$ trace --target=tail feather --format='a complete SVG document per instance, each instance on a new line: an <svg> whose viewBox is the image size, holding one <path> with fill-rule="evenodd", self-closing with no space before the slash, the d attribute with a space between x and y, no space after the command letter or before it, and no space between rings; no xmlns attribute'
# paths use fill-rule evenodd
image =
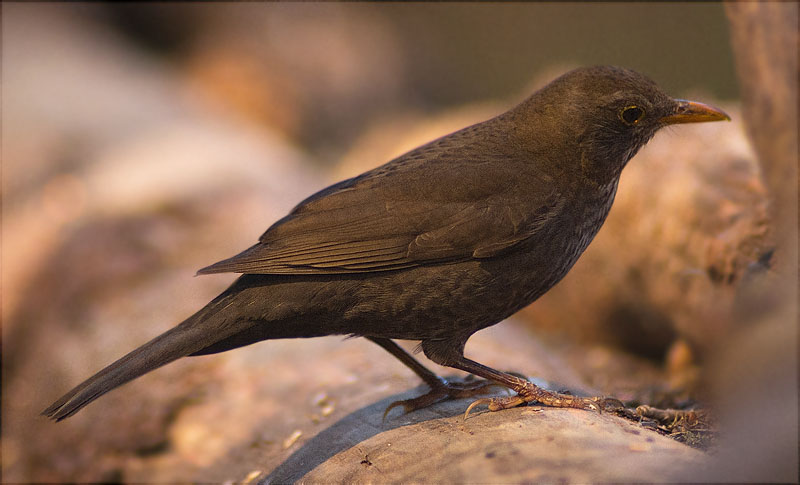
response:
<svg viewBox="0 0 800 485"><path fill-rule="evenodd" d="M71 416L90 403L104 394L146 373L180 358L198 351L241 330L242 329L216 314L216 309L220 308L221 300L228 299L223 294L197 313L179 325L132 351L71 390L42 412L46 416L59 421Z"/></svg>

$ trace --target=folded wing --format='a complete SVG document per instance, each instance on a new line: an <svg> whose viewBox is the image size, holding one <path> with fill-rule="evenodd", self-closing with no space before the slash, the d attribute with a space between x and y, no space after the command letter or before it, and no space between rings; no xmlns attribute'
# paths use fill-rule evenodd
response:
<svg viewBox="0 0 800 485"><path fill-rule="evenodd" d="M265 232L257 244L237 255L200 270L199 274L230 272L256 274L340 274L385 271L427 264L493 257L534 235L563 209L563 200L557 191L525 191L525 181L519 179L519 168L507 160L500 164L491 163L491 173L485 159L475 163L468 146L431 156L431 147L422 147L427 150L425 157L416 157L414 152L356 178L339 183L310 197Z"/></svg>

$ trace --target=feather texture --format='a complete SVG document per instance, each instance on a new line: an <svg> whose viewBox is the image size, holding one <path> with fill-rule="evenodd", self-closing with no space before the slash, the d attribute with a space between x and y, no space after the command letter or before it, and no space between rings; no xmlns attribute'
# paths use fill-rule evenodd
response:
<svg viewBox="0 0 800 485"><path fill-rule="evenodd" d="M564 207L564 199L544 171L530 171L531 160L521 158L519 152L510 153L504 139L495 139L497 133L503 133L495 125L504 121L498 117L432 142L357 177L338 183L306 199L264 233L257 244L237 255L202 269L197 274L233 272L251 274L337 274L385 271L431 263L493 257L533 235ZM486 165L490 161L496 176L486 177ZM529 186L549 187L551 191L528 191ZM487 147L495 151L487 155Z"/></svg>

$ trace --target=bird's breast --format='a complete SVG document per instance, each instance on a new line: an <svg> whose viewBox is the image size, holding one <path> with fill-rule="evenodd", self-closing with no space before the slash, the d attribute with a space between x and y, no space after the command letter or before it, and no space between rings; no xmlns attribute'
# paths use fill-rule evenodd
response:
<svg viewBox="0 0 800 485"><path fill-rule="evenodd" d="M533 242L529 250L533 257L529 258L530 265L526 269L531 275L527 281L521 283L526 286L523 306L533 301L546 292L561 280L570 270L591 242L602 226L612 206L617 187L617 180L605 185L595 187L570 201L570 206L563 216L554 222L542 239Z"/></svg>
<svg viewBox="0 0 800 485"><path fill-rule="evenodd" d="M578 215L578 219L575 230L575 243L574 250L578 252L577 258L588 246L604 223L613 203L618 185L618 179L614 179L612 182L595 188L577 210Z"/></svg>

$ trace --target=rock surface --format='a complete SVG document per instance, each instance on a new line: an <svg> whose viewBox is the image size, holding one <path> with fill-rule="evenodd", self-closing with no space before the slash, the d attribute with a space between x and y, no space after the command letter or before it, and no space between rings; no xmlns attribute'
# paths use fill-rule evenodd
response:
<svg viewBox="0 0 800 485"><path fill-rule="evenodd" d="M382 424L381 417L384 408L391 400L384 400L350 414L309 441L260 483L412 483L487 483L530 482L543 483L650 482L672 481L676 470L702 463L707 458L705 454L618 417L576 410L552 409L530 406L498 412L474 413L465 421L461 415L469 400L452 401Z"/></svg>

